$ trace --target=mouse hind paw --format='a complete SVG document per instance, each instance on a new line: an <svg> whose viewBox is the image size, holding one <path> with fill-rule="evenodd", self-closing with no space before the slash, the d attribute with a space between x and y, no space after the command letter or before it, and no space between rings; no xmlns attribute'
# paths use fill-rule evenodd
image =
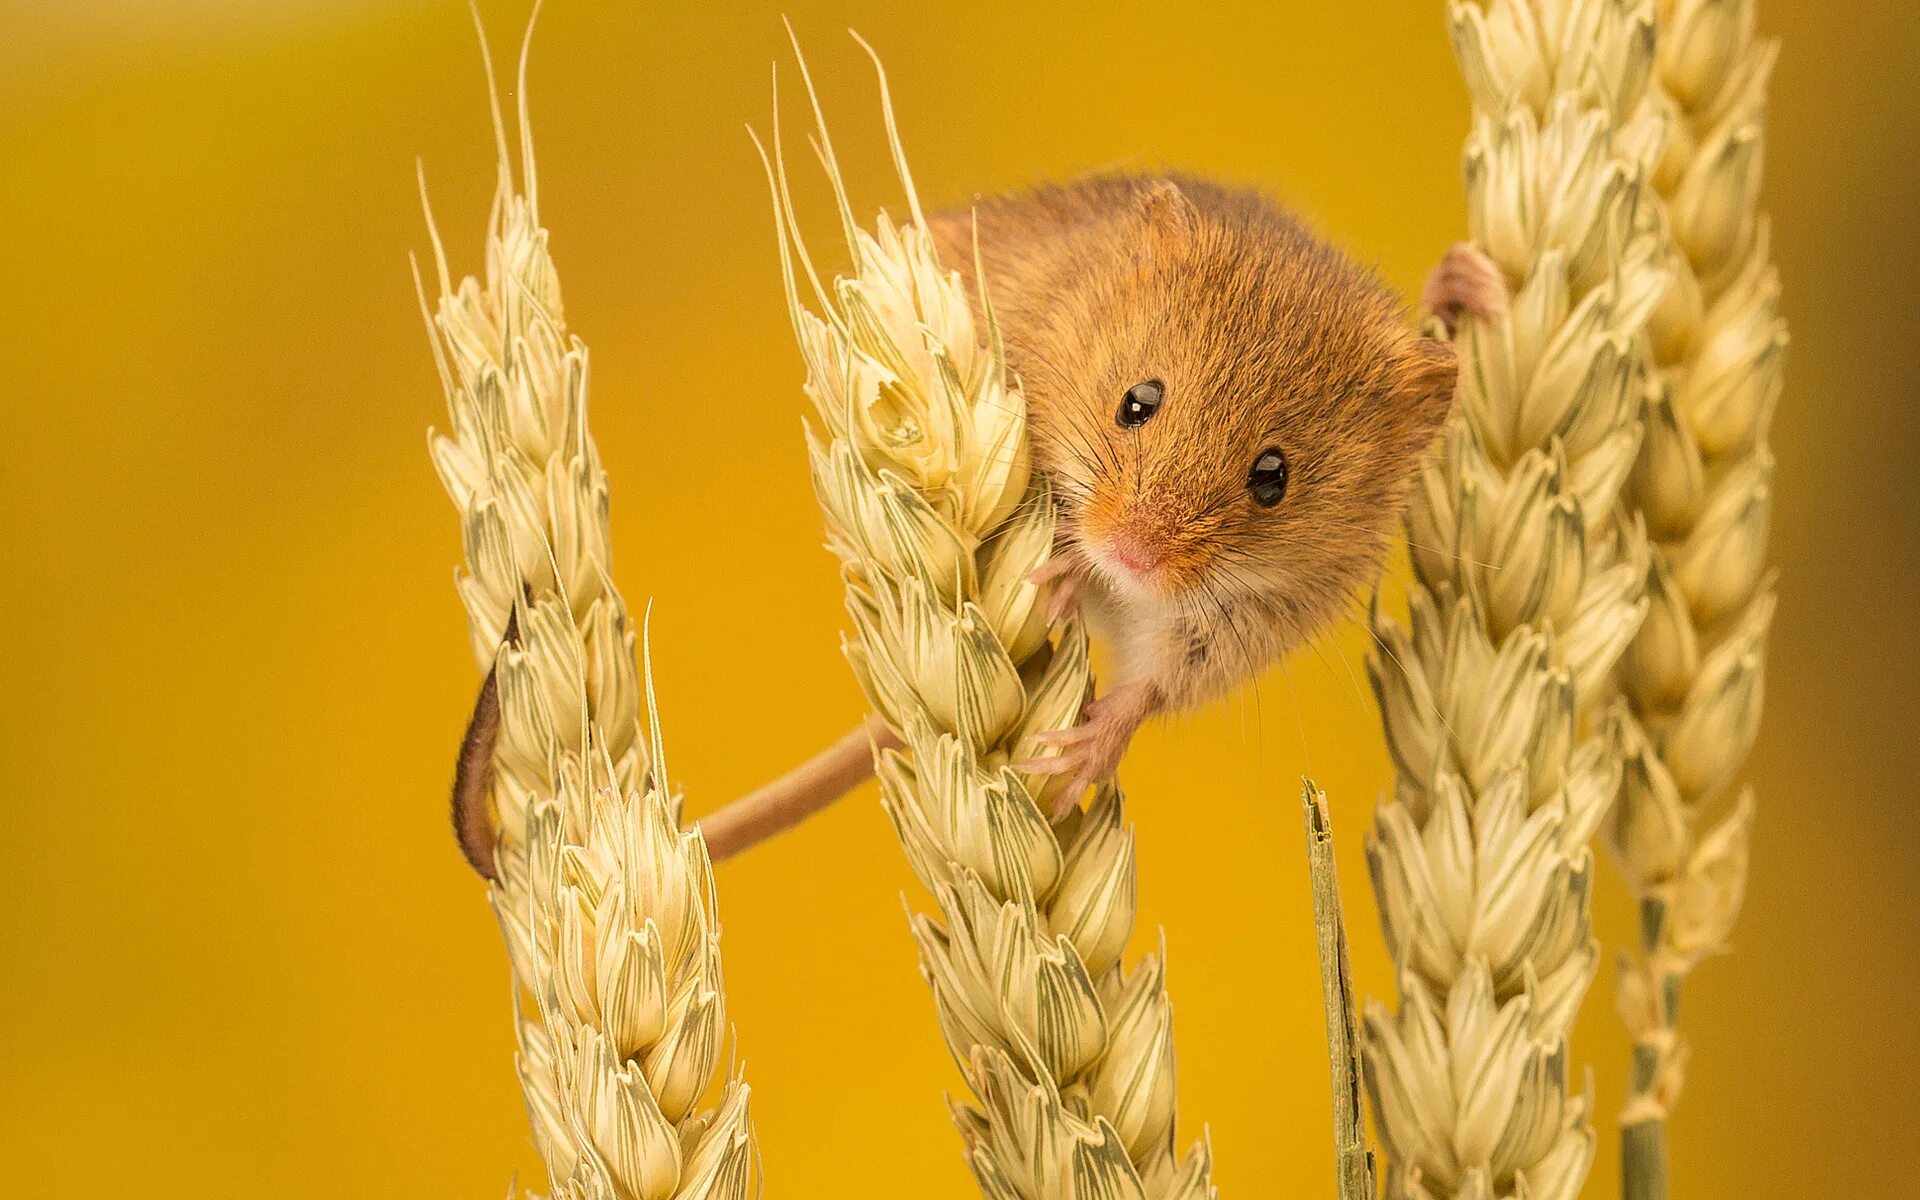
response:
<svg viewBox="0 0 1920 1200"><path fill-rule="evenodd" d="M1070 785L1056 796L1050 818L1057 821L1076 804L1087 788L1111 780L1140 725L1157 709L1151 685L1128 684L1085 706L1080 725L1033 735L1032 742L1059 753L1022 760L1014 764L1015 769L1031 774L1050 775L1072 774Z"/></svg>
<svg viewBox="0 0 1920 1200"><path fill-rule="evenodd" d="M1491 319L1505 312L1508 300L1506 280L1499 267L1481 249L1462 241L1453 245L1428 277L1421 292L1421 306L1439 318L1450 334L1454 332L1463 312L1479 319Z"/></svg>

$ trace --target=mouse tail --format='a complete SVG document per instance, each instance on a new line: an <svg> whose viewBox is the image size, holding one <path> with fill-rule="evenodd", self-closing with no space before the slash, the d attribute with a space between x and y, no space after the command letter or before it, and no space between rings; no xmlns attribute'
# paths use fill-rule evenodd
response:
<svg viewBox="0 0 1920 1200"><path fill-rule="evenodd" d="M490 881L497 881L496 836L490 801L493 779L493 761L500 728L500 709L497 679L497 657L482 685L459 748L451 794L451 820L456 839L463 856L478 874ZM510 611L502 639L502 648L518 645L518 610Z"/></svg>
<svg viewBox="0 0 1920 1200"><path fill-rule="evenodd" d="M781 776L697 822L712 860L720 862L792 827L828 807L873 775L875 756L883 750L900 744L892 732L876 718L870 718L817 754Z"/></svg>
<svg viewBox="0 0 1920 1200"><path fill-rule="evenodd" d="M740 798L699 822L711 859L718 863L794 826L827 807L873 775L875 755L901 743L877 717L872 717L787 773ZM495 751L501 723L497 660L484 679L457 756L451 798L452 824L458 846L469 865L486 880L498 881L497 836L491 804ZM502 639L502 649L519 644L518 611L511 612Z"/></svg>
<svg viewBox="0 0 1920 1200"><path fill-rule="evenodd" d="M495 833L489 802L492 778L492 759L499 732L500 715L497 684L490 670L483 684L459 750L452 789L452 825L461 852L475 871L489 881L497 880Z"/></svg>
<svg viewBox="0 0 1920 1200"><path fill-rule="evenodd" d="M698 823L712 861L720 862L791 828L828 807L873 775L875 754L900 742L880 721L871 718L790 771L707 816ZM494 753L500 729L500 708L495 671L488 671L460 747L452 790L452 825L461 853L476 872L489 881L497 881L496 832L490 805ZM507 642L515 641L510 627Z"/></svg>

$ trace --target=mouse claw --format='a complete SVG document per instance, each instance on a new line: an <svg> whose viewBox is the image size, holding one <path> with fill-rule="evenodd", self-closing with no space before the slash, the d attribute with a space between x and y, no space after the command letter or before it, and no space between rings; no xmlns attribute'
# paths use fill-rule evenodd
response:
<svg viewBox="0 0 1920 1200"><path fill-rule="evenodd" d="M1049 822L1058 822L1076 805L1086 789L1086 783L1077 777L1056 789L1052 783L1033 787L1032 793L1035 800L1039 802L1049 791L1054 793L1051 803L1046 805L1044 811ZM1040 757L1033 757L1016 760L1011 764L1014 769L1025 774L1051 780L1080 770L1078 759L1069 753ZM1070 734L1076 731L1059 731Z"/></svg>
<svg viewBox="0 0 1920 1200"><path fill-rule="evenodd" d="M1481 250L1469 243L1461 242L1451 246L1424 284L1421 295L1422 306L1440 319L1451 336L1463 312L1483 320L1494 318L1505 312L1507 305L1507 283L1499 267Z"/></svg>
<svg viewBox="0 0 1920 1200"><path fill-rule="evenodd" d="M1050 625L1058 624L1079 607L1086 585L1086 577L1080 574L1073 574L1066 577L1055 585L1050 595L1045 616Z"/></svg>
<svg viewBox="0 0 1920 1200"><path fill-rule="evenodd" d="M1086 725L1082 724L1064 729L1045 731L1031 735L1031 741L1044 747L1063 748L1070 747L1084 740L1089 736Z"/></svg>
<svg viewBox="0 0 1920 1200"><path fill-rule="evenodd" d="M1135 683L1123 686L1085 705L1080 723L1070 728L1040 732L1029 736L1034 745L1059 749L1058 755L1025 759L1014 765L1029 774L1055 776L1072 772L1071 782L1057 795L1050 816L1056 821L1075 805L1088 788L1111 780L1137 729L1158 707L1155 691L1148 685Z"/></svg>
<svg viewBox="0 0 1920 1200"><path fill-rule="evenodd" d="M1029 573L1027 577L1029 582L1043 586L1055 580L1072 573L1073 565L1065 556L1056 551L1044 562Z"/></svg>
<svg viewBox="0 0 1920 1200"><path fill-rule="evenodd" d="M1065 556L1057 553L1028 575L1029 582L1048 588L1046 618L1049 624L1056 624L1078 607L1086 585L1086 576Z"/></svg>
<svg viewBox="0 0 1920 1200"><path fill-rule="evenodd" d="M1065 756L1057 756L1026 758L1013 761L1010 765L1017 771L1024 774L1049 776L1061 774L1070 769L1073 764Z"/></svg>

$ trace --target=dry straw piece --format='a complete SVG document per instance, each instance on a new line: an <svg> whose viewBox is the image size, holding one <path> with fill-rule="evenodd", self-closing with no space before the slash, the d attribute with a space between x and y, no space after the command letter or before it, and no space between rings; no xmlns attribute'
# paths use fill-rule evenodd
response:
<svg viewBox="0 0 1920 1200"><path fill-rule="evenodd" d="M1704 812L1724 795L1754 742L1761 707L1765 642L1775 603L1766 558L1773 464L1766 433L1781 387L1787 340L1765 217L1758 211L1767 87L1778 46L1756 38L1752 0L1671 0L1662 4L1654 95L1671 132L1652 179L1672 242L1675 285L1649 325L1656 372L1645 415L1646 441L1626 491L1653 538L1647 581L1651 610L1619 673L1633 715L1620 723L1626 778L1608 836L1641 905L1641 944L1618 975L1617 999L1635 1044L1621 1143L1627 1195L1649 1199L1665 1195L1664 1124L1681 1088L1686 1049L1674 1027L1681 981L1702 958L1724 950L1744 895L1753 806L1748 788L1703 832Z"/></svg>
<svg viewBox="0 0 1920 1200"><path fill-rule="evenodd" d="M1561 1200L1578 1194L1594 1153L1587 1100L1570 1089L1566 1034L1597 967L1589 919L1593 858L1587 844L1618 790L1622 765L1601 715L1615 665L1643 617L1647 552L1639 529L1613 515L1640 444L1641 336L1669 281L1661 239L1643 222L1644 160L1659 143L1659 120L1643 101L1654 61L1652 0L1500 0L1450 5L1451 33L1475 112L1464 165L1472 241L1498 265L1509 287L1505 312L1487 321L1464 316L1456 339L1462 365L1456 414L1415 489L1407 523L1414 569L1408 629L1375 613L1376 648L1369 665L1398 779L1369 836L1370 867L1400 990L1398 1010L1372 1004L1365 1025L1367 1080L1387 1154L1388 1197Z"/></svg>
<svg viewBox="0 0 1920 1200"><path fill-rule="evenodd" d="M524 47L519 82L523 187L516 188L497 96L493 99L500 172L486 243L486 279L451 281L437 230L432 234L440 291L429 321L453 432L430 436L431 457L462 518L466 569L456 580L468 613L476 660L493 671L500 715L494 777L497 876L489 895L507 944L518 1005L518 1071L554 1196L568 1200L736 1200L759 1193L759 1174L746 1085L730 1076L711 1107L703 1105L726 1041L716 913L709 858L698 833L678 829L679 801L668 790L649 684L646 739L640 735L642 681L635 668L635 630L609 572L608 487L587 424L588 348L565 329L558 280L539 219L534 161L527 130Z"/></svg>
<svg viewBox="0 0 1920 1200"><path fill-rule="evenodd" d="M1367 1146L1360 1093L1362 1069L1359 1056L1359 1036L1354 1007L1347 934L1341 907L1332 831L1325 794L1309 779L1303 781L1303 815L1307 836L1307 852L1328 1040L1331 1100L1335 1124L1336 1200L1376 1200L1376 1160Z"/></svg>
<svg viewBox="0 0 1920 1200"><path fill-rule="evenodd" d="M1090 688L1086 639L1076 621L1050 635L1041 590L1028 578L1050 555L1055 515L1044 481L1031 470L1022 393L1007 377L998 330L983 292L978 322L959 274L941 267L905 163L881 75L882 108L911 219L898 225L882 213L872 232L857 227L816 101L817 147L834 189L853 273L823 284L801 244L779 149L778 113L769 172L789 302L819 422L807 432L815 485L842 568L854 631L844 648L872 705L902 742L877 762L883 802L914 872L935 898L939 913L910 918L944 1036L974 1096L953 1109L981 1190L994 1200L1135 1197L1171 1200L1213 1196L1206 1144L1176 1153L1172 1018L1159 955L1121 965L1136 906L1133 842L1116 789L1050 826L1050 777L1022 774L1013 763L1044 753L1032 736L1072 725Z"/></svg>

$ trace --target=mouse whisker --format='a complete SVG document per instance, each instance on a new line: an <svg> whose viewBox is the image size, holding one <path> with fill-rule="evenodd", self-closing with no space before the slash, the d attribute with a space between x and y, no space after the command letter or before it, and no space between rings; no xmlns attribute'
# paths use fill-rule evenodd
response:
<svg viewBox="0 0 1920 1200"><path fill-rule="evenodd" d="M1321 644L1329 645L1339 659L1353 697L1366 705L1367 693L1360 686L1353 666L1336 639L1332 636L1339 622L1331 622L1301 643L1313 649L1324 665L1327 661L1321 650ZM1341 619L1359 623L1358 614L1349 612Z"/></svg>
<svg viewBox="0 0 1920 1200"><path fill-rule="evenodd" d="M1338 622L1330 621L1316 629L1307 627L1293 618L1285 605L1257 582L1258 578L1236 564L1242 562L1258 567L1258 560L1248 553L1230 548L1223 548L1215 563L1220 574L1246 592L1246 602L1256 607L1262 615L1285 627L1290 647L1309 649L1332 674L1333 666L1324 653L1323 643L1330 643L1339 659L1353 697L1364 702L1366 694L1359 686L1357 676L1350 661L1332 637ZM1360 604L1359 597L1350 594L1341 619L1364 625L1363 612L1355 607Z"/></svg>
<svg viewBox="0 0 1920 1200"><path fill-rule="evenodd" d="M1402 540L1415 549L1449 559L1457 562L1466 563L1487 570L1497 570L1496 565L1443 549L1414 542L1409 538L1405 538L1403 533ZM1364 532L1375 532L1387 536L1383 531L1373 530L1366 526L1342 521L1329 517L1322 517L1327 524Z"/></svg>
<svg viewBox="0 0 1920 1200"><path fill-rule="evenodd" d="M1412 677L1406 666L1393 651L1390 645L1373 631L1371 624L1363 624L1372 642L1405 674ZM1432 715L1438 720L1452 742L1458 742L1458 734L1437 702L1430 700L1427 706Z"/></svg>
<svg viewBox="0 0 1920 1200"><path fill-rule="evenodd" d="M1073 425L1062 427L1049 427L1040 431L1040 437L1053 446L1065 452L1062 457L1078 461L1092 469L1096 475L1112 476L1118 473L1114 468L1118 465L1112 458L1110 450L1101 446L1083 430ZM1087 484L1085 494L1091 496L1093 488Z"/></svg>
<svg viewBox="0 0 1920 1200"><path fill-rule="evenodd" d="M1189 520L1198 521L1207 519L1222 511L1233 504L1244 495L1244 489L1233 487L1224 490L1204 507L1191 514Z"/></svg>

